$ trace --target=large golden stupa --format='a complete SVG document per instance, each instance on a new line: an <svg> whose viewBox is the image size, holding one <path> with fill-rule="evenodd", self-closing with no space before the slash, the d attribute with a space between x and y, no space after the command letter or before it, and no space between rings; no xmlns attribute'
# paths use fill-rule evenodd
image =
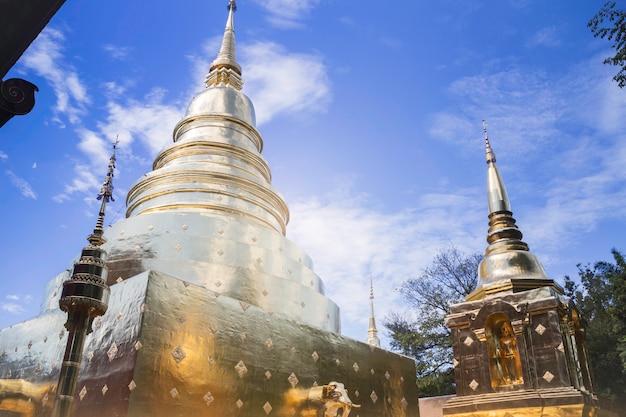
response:
<svg viewBox="0 0 626 417"><path fill-rule="evenodd" d="M206 78L206 89L192 99L182 120L174 129L173 142L157 155L152 171L143 176L128 192L126 218L105 231L101 249L106 252L110 293L106 314L93 320L91 333L86 336L71 412L76 417L148 416L152 417L199 416L361 416L418 417L418 409L415 366L413 360L340 335L340 313L336 304L324 295L324 286L306 253L285 237L289 211L281 195L272 187L269 167L261 154L263 140L256 128L253 103L242 92L242 70L236 60L233 16L237 5L230 0L228 18L221 47ZM64 326L67 316L58 308L62 285L71 277L67 270L49 282L40 316L0 331L0 415L46 416L51 415L68 332Z"/></svg>

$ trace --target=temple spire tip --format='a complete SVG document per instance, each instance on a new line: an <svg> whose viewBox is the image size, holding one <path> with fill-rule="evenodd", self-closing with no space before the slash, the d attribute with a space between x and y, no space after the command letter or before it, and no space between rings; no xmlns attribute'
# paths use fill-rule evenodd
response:
<svg viewBox="0 0 626 417"><path fill-rule="evenodd" d="M227 8L229 12L221 46L216 58L211 64L209 71L205 79L205 86L208 88L212 86L229 86L241 91L243 83L241 68L236 59L236 50L234 24L234 13L237 9L236 0L229 0Z"/></svg>
<svg viewBox="0 0 626 417"><path fill-rule="evenodd" d="M110 157L107 173L97 197L97 200L102 200L96 224L92 234L89 235L87 239L92 246L100 246L106 242L103 236L104 232L104 220L106 209L106 204L110 201L115 201L112 194L113 192L113 181L116 158L116 153L119 143L119 135L113 145L113 151Z"/></svg>
<svg viewBox="0 0 626 417"><path fill-rule="evenodd" d="M489 163L494 163L496 162L496 158L494 153L490 145L489 136L488 138L487 128L488 124L483 119L482 121L483 129L485 142L486 152L486 161L489 165Z"/></svg>

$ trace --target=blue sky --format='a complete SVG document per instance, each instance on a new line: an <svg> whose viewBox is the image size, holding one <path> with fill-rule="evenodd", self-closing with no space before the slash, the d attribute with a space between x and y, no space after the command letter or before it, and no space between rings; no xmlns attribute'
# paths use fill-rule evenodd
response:
<svg viewBox="0 0 626 417"><path fill-rule="evenodd" d="M435 253L451 244L466 252L484 251L487 228L486 175L481 119L487 119L492 145L525 241L554 279L576 274L576 264L610 258L611 247L626 250L626 94L611 79L615 70L601 63L611 52L608 42L594 39L585 25L602 3L583 0L546 2L537 0L463 1L239 0L235 19L238 59L243 68L244 91L253 100L275 186L285 197L292 213L287 235L310 254L330 296L342 309L343 334L365 340L367 330L369 277L373 276L379 329L387 311L405 309L396 287L428 266ZM71 265L94 225L98 204L95 198L105 174L112 140L121 139L115 182L115 202L109 206L107 224L123 218L125 194L134 181L150 169L153 157L171 138L172 130L193 95L202 89L204 76L217 52L226 19L226 1L147 2L135 0L95 2L68 0L6 78L22 77L40 86L32 113L14 118L0 130L0 240L3 277L0 283L0 329L38 314L44 284Z"/></svg>

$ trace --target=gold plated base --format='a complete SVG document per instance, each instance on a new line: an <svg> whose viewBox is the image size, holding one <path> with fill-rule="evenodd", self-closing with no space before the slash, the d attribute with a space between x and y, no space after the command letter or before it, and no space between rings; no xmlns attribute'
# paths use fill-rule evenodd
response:
<svg viewBox="0 0 626 417"><path fill-rule="evenodd" d="M616 414L600 408L595 405L590 397L573 388L560 388L558 389L546 389L517 391L506 393L496 393L452 398L444 405L443 412L444 417L617 417Z"/></svg>
<svg viewBox="0 0 626 417"><path fill-rule="evenodd" d="M145 416L156 417L197 416L279 416L290 417L311 415L311 403L297 401L298 392L312 393L311 388L337 381L345 386L346 394L355 406L350 413L350 417L419 417L415 368L413 360L285 317L154 271L148 271L111 287L111 298L107 314L94 322L94 332L87 337L74 404L73 417ZM20 378L37 383L55 380L65 335L60 335L62 314L51 313L0 332L0 378ZM48 416L51 397L35 403L36 416ZM24 353L32 366L26 366Z"/></svg>

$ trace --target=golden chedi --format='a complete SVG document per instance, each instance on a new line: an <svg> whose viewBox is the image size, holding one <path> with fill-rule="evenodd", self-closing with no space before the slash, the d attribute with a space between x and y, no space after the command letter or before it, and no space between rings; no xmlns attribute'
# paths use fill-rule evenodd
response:
<svg viewBox="0 0 626 417"><path fill-rule="evenodd" d="M584 328L573 305L564 297L562 288L547 276L539 261L522 240L522 235L513 218L509 199L496 163L496 159L485 128L489 217L488 246L479 268L478 288L466 297L466 302L453 305L445 323L451 330L457 396L446 403L443 410L444 416L465 417L514 417L556 416L561 417L608 416L613 415L600 408L595 394L584 342Z"/></svg>

